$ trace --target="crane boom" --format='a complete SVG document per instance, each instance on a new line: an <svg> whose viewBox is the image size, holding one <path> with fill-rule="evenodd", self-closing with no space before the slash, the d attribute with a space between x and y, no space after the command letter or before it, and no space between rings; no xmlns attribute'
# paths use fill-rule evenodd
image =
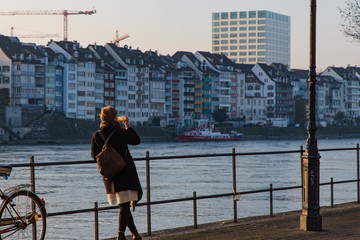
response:
<svg viewBox="0 0 360 240"><path fill-rule="evenodd" d="M8 16L15 15L63 15L64 17L64 41L68 41L68 15L91 15L96 13L96 12L95 8L94 10L86 11L82 11L62 10L19 10L8 12L0 12L0 15Z"/></svg>

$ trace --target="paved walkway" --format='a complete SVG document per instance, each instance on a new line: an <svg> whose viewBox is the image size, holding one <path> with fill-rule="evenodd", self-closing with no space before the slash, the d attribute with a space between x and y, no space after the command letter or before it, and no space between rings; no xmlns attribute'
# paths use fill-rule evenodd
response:
<svg viewBox="0 0 360 240"><path fill-rule="evenodd" d="M281 214L277 214L273 217L265 216L240 219L237 224L230 221L201 225L196 229L192 227L187 227L161 231L153 232L151 237L141 233L143 240L154 240L152 239L162 240L220 240L275 239L316 239L344 239L349 240L356 239L360 239L360 204L354 203L338 205L333 208L326 207L321 209L323 231L317 232L307 232L299 230L299 221L300 211L292 212ZM129 236L128 240L133 240Z"/></svg>

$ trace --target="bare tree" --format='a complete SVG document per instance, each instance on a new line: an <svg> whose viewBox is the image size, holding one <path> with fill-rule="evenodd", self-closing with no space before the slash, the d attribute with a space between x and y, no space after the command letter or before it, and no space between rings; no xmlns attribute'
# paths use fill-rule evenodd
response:
<svg viewBox="0 0 360 240"><path fill-rule="evenodd" d="M360 42L360 1L358 0L346 0L345 5L346 3L346 7L343 9L339 8L340 14L344 21L344 24L342 24L344 35Z"/></svg>

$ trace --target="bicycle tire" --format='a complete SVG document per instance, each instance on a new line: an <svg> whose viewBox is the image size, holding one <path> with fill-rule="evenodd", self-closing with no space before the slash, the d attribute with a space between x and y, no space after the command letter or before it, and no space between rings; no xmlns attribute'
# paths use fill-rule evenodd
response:
<svg viewBox="0 0 360 240"><path fill-rule="evenodd" d="M36 194L30 191L24 190L20 190L14 192L9 195L9 202L5 202L1 207L0 211L0 240L6 240L33 239L33 231L36 236L35 240L44 240L45 236L46 228L46 210L44 204ZM9 229L9 227L15 227L15 229L6 233L1 233L4 229ZM35 210L32 212L32 206L35 206ZM19 214L20 218L17 218L17 213ZM24 221L27 224L23 224ZM12 209L11 204L13 207ZM14 208L16 211L15 213Z"/></svg>

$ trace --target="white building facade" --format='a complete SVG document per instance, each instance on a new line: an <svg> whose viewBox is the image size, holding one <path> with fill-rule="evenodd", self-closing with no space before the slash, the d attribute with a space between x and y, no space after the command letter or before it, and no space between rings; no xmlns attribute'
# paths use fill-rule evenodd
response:
<svg viewBox="0 0 360 240"><path fill-rule="evenodd" d="M268 11L264 10L260 11L220 12L212 13L212 53L222 53L235 62L242 63L264 63L268 64L275 63L281 63L290 66L290 30L291 20L289 16L284 15Z"/></svg>

